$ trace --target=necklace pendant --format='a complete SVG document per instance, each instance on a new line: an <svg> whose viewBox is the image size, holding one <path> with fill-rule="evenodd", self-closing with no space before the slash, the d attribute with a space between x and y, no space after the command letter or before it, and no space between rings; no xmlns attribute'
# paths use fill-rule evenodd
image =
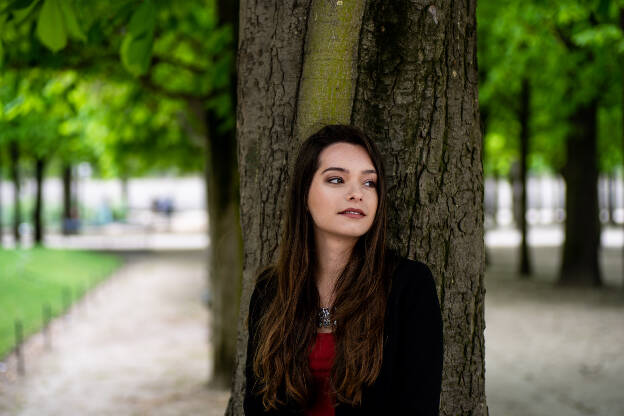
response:
<svg viewBox="0 0 624 416"><path fill-rule="evenodd" d="M318 327L321 328L330 328L336 326L336 321L331 319L331 315L330 308L325 308L321 307L319 312L318 315Z"/></svg>

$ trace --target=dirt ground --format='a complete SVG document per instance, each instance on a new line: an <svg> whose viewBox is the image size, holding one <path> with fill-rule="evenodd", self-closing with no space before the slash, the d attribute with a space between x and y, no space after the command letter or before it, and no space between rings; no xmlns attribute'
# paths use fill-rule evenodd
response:
<svg viewBox="0 0 624 416"><path fill-rule="evenodd" d="M516 270L515 248L490 248L488 255L492 262L486 273L485 331L486 345L486 394L490 414L496 416L569 416L594 415L615 416L624 415L624 291L622 287L621 248L603 249L601 261L604 281L610 286L602 288L581 288L559 287L554 285L559 259L559 247L536 247L531 250L535 275L529 282L509 271Z"/></svg>
<svg viewBox="0 0 624 416"><path fill-rule="evenodd" d="M227 391L210 389L205 385L210 365L207 328L208 314L200 299L205 286L201 251L183 252L136 253L130 256L127 265L78 305L67 318L56 321L52 327L52 351L44 351L42 334L34 335L26 345L26 377L16 377L13 356L0 371L0 415L223 415L229 395ZM621 249L602 250L603 277L610 287L598 289L561 288L553 285L558 263L558 247L532 248L535 275L531 281L521 280L515 274L514 248L489 248L491 263L486 274L486 391L490 416L624 415L624 292L621 288Z"/></svg>

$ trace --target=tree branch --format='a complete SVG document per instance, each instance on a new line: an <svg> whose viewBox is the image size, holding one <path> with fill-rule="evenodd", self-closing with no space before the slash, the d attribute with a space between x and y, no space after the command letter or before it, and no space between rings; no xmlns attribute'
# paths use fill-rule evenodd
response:
<svg viewBox="0 0 624 416"><path fill-rule="evenodd" d="M152 65L156 65L162 63L169 64L189 71L197 75L203 75L207 70L207 68L187 62L174 58L163 56L157 55L152 56Z"/></svg>
<svg viewBox="0 0 624 416"><path fill-rule="evenodd" d="M168 90L162 86L155 83L153 81L149 76L142 76L138 78L138 79L142 87L151 92L173 99L183 100L187 102L197 100L204 101L212 97L212 94L194 94L189 92Z"/></svg>

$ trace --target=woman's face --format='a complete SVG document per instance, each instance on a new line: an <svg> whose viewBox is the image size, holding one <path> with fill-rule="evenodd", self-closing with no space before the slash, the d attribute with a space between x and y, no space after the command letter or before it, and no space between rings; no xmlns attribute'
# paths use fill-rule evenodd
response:
<svg viewBox="0 0 624 416"><path fill-rule="evenodd" d="M376 185L378 179L372 162L367 152L362 146L339 142L328 146L322 150L319 156L319 168L315 173L308 194L307 207L313 219L315 236L358 238L369 230L373 222L377 208L378 200Z"/></svg>

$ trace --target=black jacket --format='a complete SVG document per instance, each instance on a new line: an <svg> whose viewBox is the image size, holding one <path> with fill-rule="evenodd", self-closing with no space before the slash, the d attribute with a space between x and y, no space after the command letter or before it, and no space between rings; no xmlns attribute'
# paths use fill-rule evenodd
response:
<svg viewBox="0 0 624 416"><path fill-rule="evenodd" d="M428 267L420 262L402 258L394 272L387 305L384 333L385 339L381 372L374 384L363 391L362 403L361 407L354 407L339 403L335 412L336 416L359 415L438 415L443 358L442 323L440 309L434 280ZM254 341L258 320L271 298L269 279L259 279L251 297L248 322L249 336L246 371L247 381L244 402L245 416L264 415L302 415L303 411L291 405L278 411L264 412L260 398L252 393L255 380L252 367L253 354L256 348Z"/></svg>

